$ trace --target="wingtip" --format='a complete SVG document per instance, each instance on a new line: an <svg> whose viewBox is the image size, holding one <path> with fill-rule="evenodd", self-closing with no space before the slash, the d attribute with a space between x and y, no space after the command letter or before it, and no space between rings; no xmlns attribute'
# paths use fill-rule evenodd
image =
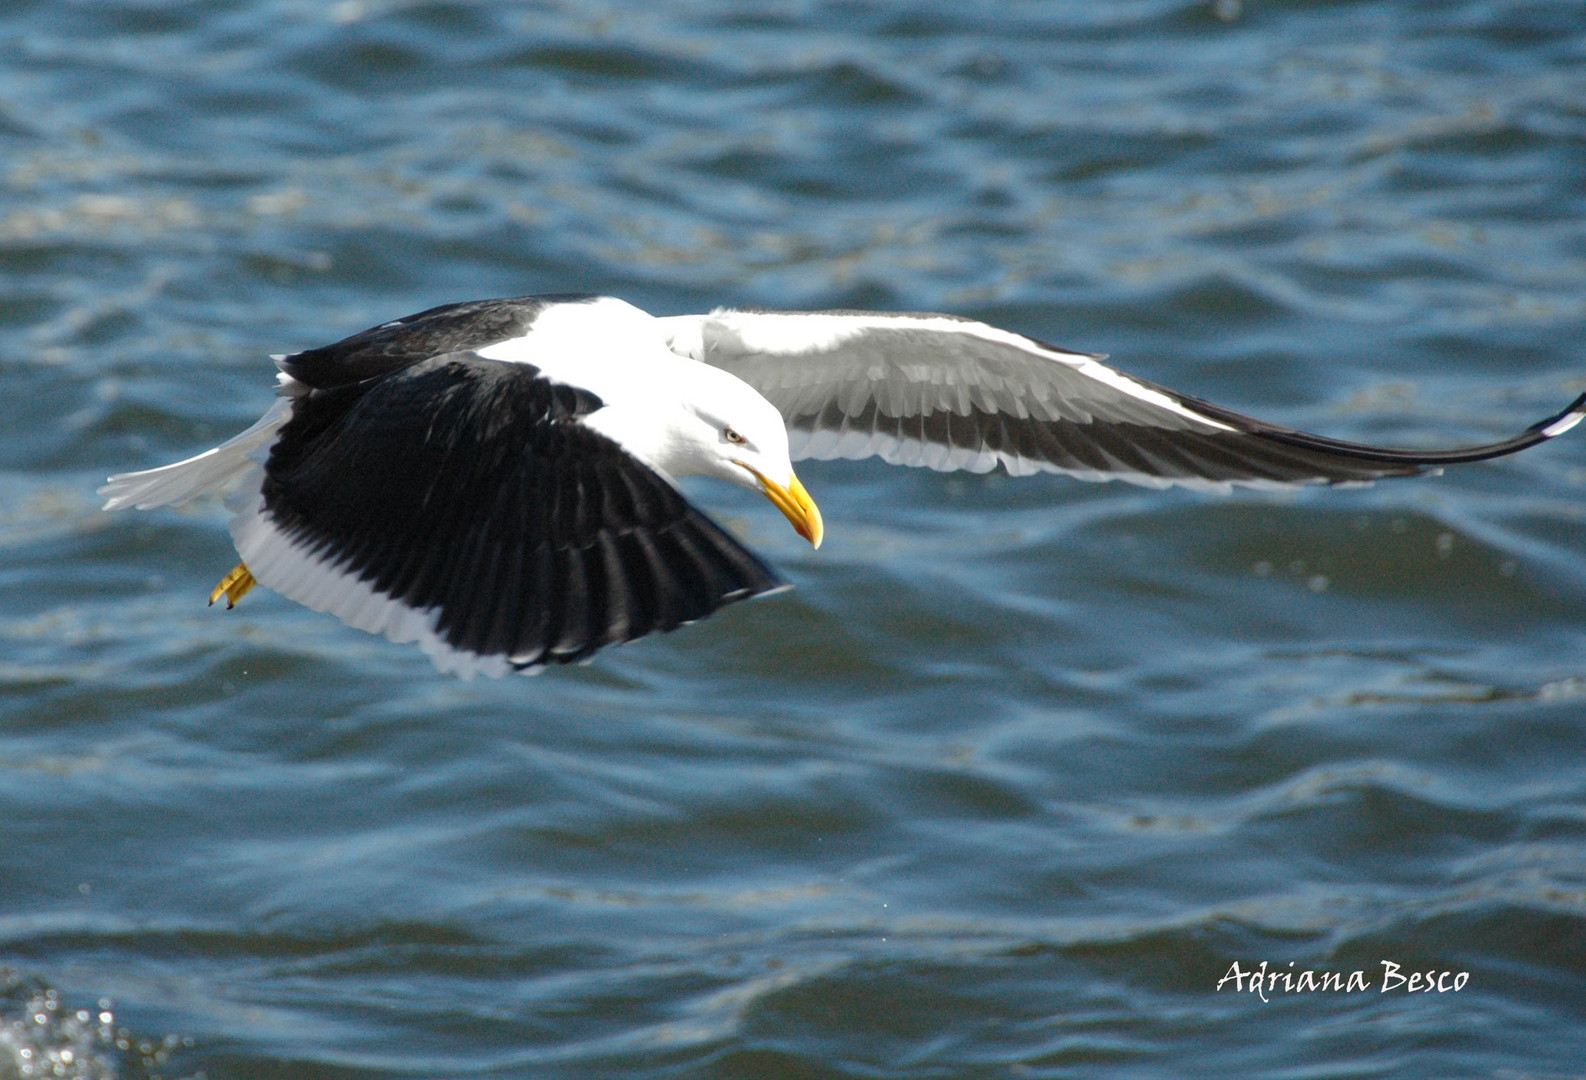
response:
<svg viewBox="0 0 1586 1080"><path fill-rule="evenodd" d="M1568 432L1586 418L1586 393L1582 393L1566 409L1556 416L1539 424L1535 430L1544 438L1553 438Z"/></svg>

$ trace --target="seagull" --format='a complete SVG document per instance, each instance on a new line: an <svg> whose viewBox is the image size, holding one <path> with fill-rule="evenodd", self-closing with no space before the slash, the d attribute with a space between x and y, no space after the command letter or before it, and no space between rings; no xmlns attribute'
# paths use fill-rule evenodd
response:
<svg viewBox="0 0 1586 1080"><path fill-rule="evenodd" d="M113 475L100 490L107 510L173 505L223 489L240 563L210 594L233 606L257 583L357 628L421 646L443 672L495 676L588 660L597 650L698 620L727 604L788 587L769 565L685 499L676 477L711 476L761 493L818 549L825 533L821 513L793 470L793 460L878 457L890 463L947 470L1065 473L1079 478L1214 490L1357 484L1512 454L1562 434L1586 417L1586 393L1558 414L1505 441L1442 451L1393 449L1343 442L1268 423L1123 373L1093 354L1071 351L966 318L943 314L719 309L705 315L656 317L611 296L563 294L447 304L391 321L320 348L276 356L278 397L257 424L213 449L163 468Z"/></svg>

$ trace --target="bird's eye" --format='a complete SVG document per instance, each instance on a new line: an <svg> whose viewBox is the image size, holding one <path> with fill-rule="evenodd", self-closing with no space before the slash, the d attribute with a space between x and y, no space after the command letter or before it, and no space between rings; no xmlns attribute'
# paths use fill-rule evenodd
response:
<svg viewBox="0 0 1586 1080"><path fill-rule="evenodd" d="M730 426L724 429L723 435L727 442L734 444L745 444L747 439Z"/></svg>

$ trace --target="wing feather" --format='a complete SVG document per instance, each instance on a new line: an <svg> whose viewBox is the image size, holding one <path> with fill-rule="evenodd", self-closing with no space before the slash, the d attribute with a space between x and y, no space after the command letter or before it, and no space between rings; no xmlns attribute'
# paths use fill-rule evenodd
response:
<svg viewBox="0 0 1586 1080"><path fill-rule="evenodd" d="M732 372L762 392L785 417L794 458L882 458L892 463L946 470L989 471L1000 464L1014 474L1056 470L1090 480L1121 479L1156 487L1176 485L1225 490L1234 485L1266 487L1321 483L1358 483L1512 453L1563 433L1586 416L1586 396L1509 440L1448 450L1404 450L1342 442L1271 424L1125 374L1101 362L1103 356L1069 351L971 320L925 313L719 311L660 320L674 350Z"/></svg>
<svg viewBox="0 0 1586 1080"><path fill-rule="evenodd" d="M783 587L775 573L691 505L669 480L579 421L579 408L598 408L599 401L568 396L529 366L452 353L417 363L393 374L299 396L269 453L255 506L234 529L245 558L263 584L366 628L398 627L421 640L450 669L498 671L582 660L601 648L703 617L726 603ZM682 564L669 574L664 564L673 557ZM415 632L413 615L429 622Z"/></svg>

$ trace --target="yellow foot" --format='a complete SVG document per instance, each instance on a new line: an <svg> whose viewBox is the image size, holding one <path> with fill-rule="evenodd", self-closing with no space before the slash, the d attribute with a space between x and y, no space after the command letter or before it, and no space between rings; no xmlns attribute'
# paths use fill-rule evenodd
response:
<svg viewBox="0 0 1586 1080"><path fill-rule="evenodd" d="M226 595L228 611L256 585L256 580L245 564L240 563L223 578L210 595L209 604L213 605L222 595Z"/></svg>

